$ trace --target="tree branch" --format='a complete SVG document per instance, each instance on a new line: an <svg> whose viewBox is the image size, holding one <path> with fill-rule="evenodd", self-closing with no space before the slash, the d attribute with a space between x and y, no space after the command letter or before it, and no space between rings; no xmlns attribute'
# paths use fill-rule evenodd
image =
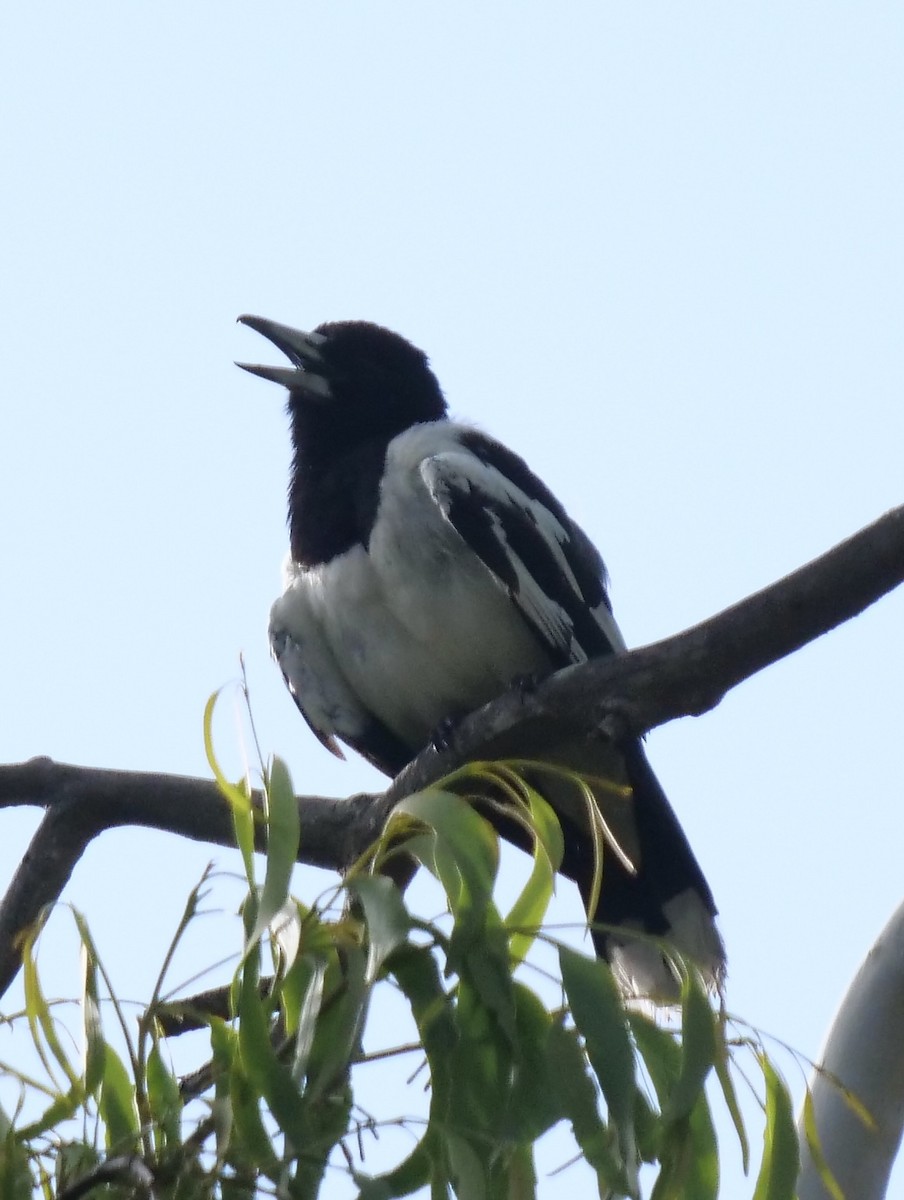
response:
<svg viewBox="0 0 904 1200"><path fill-rule="evenodd" d="M473 759L531 754L558 730L591 736L600 730L615 738L639 734L675 718L709 711L736 684L846 621L904 581L904 508L898 508L799 570L686 632L650 646L563 670L527 692L515 688L462 721L445 749L425 748L383 793L339 799L299 796L304 832L300 861L336 870L349 865L374 841L395 803ZM156 828L189 838L233 846L230 810L212 781L166 775L89 769L39 759L0 768L0 806L37 805L47 812L0 906L0 995L20 966L19 938L47 904L56 899L88 843L104 829L129 824Z"/></svg>
<svg viewBox="0 0 904 1200"><path fill-rule="evenodd" d="M457 729L453 744L446 753L422 752L401 774L389 790L398 799L438 779L456 767L514 739L529 747L531 733L553 721L573 731L591 733L600 727L614 736L639 735L679 717L699 715L714 708L731 688L855 616L904 581L904 507L899 507L795 572L682 633L616 657L599 659L558 672L527 696L513 691L466 718Z"/></svg>
<svg viewBox="0 0 904 1200"><path fill-rule="evenodd" d="M810 1079L815 1123L825 1160L846 1197L862 1200L880 1200L884 1197L904 1131L904 1073L899 1069L900 1049L904 1035L904 905L900 906L868 953L851 984L830 1029L817 1070ZM803 1113L798 1121L802 1156L798 1193L800 1200L829 1200L830 1195L806 1139ZM853 1095L875 1121L871 1126L847 1100L843 1088Z"/></svg>

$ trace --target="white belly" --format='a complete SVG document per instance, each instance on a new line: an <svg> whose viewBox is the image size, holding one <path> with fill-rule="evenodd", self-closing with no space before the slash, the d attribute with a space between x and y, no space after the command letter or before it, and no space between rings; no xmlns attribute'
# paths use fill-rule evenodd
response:
<svg viewBox="0 0 904 1200"><path fill-rule="evenodd" d="M445 718L460 716L501 694L516 676L549 671L551 662L503 587L453 529L426 488L419 466L424 459L447 448L435 427L417 426L395 439L387 452L394 484L391 494L383 493L368 549L358 545L328 563L308 570L288 563L285 590L271 612L271 635L284 629L297 644L300 660L297 693L308 718L323 732L355 738L371 713L413 750L421 748ZM448 449L459 445L450 429Z"/></svg>
<svg viewBox="0 0 904 1200"><path fill-rule="evenodd" d="M375 569L374 558L358 546L329 564L297 575L273 611L273 622L295 627L292 610L319 640L358 703L412 747L421 747L445 718L464 714L502 693L515 676L548 669L549 662L503 590L475 557L453 563L425 536L380 558L382 570ZM359 730L335 728L328 731L353 735Z"/></svg>

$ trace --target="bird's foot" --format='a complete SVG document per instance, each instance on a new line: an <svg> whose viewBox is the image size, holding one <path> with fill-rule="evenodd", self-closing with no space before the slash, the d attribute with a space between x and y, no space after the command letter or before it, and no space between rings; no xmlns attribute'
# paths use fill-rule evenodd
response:
<svg viewBox="0 0 904 1200"><path fill-rule="evenodd" d="M524 698L534 693L538 687L543 677L537 673L526 673L514 676L511 680L509 686L510 690L517 693L520 697Z"/></svg>
<svg viewBox="0 0 904 1200"><path fill-rule="evenodd" d="M443 719L432 732L430 739L430 744L437 753L442 753L453 748L456 733L461 722L461 717L450 716Z"/></svg>

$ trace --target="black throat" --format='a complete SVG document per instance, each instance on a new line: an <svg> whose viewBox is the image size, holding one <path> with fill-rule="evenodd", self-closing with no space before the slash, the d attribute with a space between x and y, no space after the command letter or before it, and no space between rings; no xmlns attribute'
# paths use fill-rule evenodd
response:
<svg viewBox="0 0 904 1200"><path fill-rule="evenodd" d="M301 566L312 567L328 562L358 544L367 547L379 504L381 480L388 442L385 437L374 437L324 455L318 447L316 439L303 432L298 439L293 421L293 439L295 447L289 487L288 508L291 553L293 560Z"/></svg>
<svg viewBox="0 0 904 1200"><path fill-rule="evenodd" d="M398 335L364 322L342 322L320 325L316 332L324 337L316 370L328 384L329 396L314 397L302 388L290 392L288 405L294 454L289 489L289 522L292 559L302 567L312 567L327 562L359 544L367 548L378 509L387 449L393 439L416 424L444 419L447 406L424 354Z"/></svg>

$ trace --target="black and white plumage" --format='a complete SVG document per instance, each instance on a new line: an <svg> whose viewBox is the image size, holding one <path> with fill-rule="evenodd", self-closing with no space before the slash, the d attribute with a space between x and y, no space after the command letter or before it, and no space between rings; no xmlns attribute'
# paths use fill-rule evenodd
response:
<svg viewBox="0 0 904 1200"><path fill-rule="evenodd" d="M290 547L283 592L270 611L272 651L302 715L323 744L338 755L342 741L393 776L424 747L441 724L473 710L502 693L514 681L626 649L610 608L604 564L592 543L520 457L483 433L448 418L445 400L424 354L398 335L366 322L327 323L307 334L256 316L239 318L286 354L290 367L242 366L287 388L294 454L289 492ZM725 961L711 892L638 741L622 746L569 738L567 730L551 730L530 754L630 787L629 799L597 788L597 802L634 869L607 853L595 920L617 929L595 934L596 946L634 990L655 995L674 993L673 971L655 942L630 937L631 929L665 937L718 980ZM542 789L557 807L567 843L563 871L577 881L586 900L593 869L593 851L581 805L570 784L551 789L546 778Z"/></svg>

